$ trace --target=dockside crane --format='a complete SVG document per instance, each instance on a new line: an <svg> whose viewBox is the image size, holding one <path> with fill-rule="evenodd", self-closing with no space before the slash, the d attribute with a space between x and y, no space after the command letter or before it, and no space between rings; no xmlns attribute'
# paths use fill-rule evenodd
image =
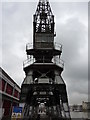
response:
<svg viewBox="0 0 90 120"><path fill-rule="evenodd" d="M64 68L64 64L62 60L61 61L62 45L60 44L56 44L54 40L55 35L56 37L55 28L54 16L53 14L48 0L39 0L35 14L33 16L33 44L27 44L26 47L27 59L28 60L24 61L23 67L26 75L21 87L20 104L24 107L23 112L23 119L37 120L39 116L40 120L63 120L65 119L70 120L70 113L69 109L68 100L65 82L64 81L61 75L62 72Z"/></svg>

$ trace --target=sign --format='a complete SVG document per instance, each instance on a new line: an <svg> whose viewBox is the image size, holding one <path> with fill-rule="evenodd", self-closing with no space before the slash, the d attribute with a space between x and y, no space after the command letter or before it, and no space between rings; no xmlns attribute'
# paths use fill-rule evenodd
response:
<svg viewBox="0 0 90 120"><path fill-rule="evenodd" d="M22 113L22 107L19 107L15 106L14 108L13 106L13 112L16 113Z"/></svg>
<svg viewBox="0 0 90 120"><path fill-rule="evenodd" d="M14 106L12 112L12 120L16 120L16 118L21 118L22 116L22 107Z"/></svg>

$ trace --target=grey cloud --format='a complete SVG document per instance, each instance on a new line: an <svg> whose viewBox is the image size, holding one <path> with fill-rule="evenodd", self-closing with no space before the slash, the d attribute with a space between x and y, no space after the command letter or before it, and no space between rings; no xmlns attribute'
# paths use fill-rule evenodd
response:
<svg viewBox="0 0 90 120"><path fill-rule="evenodd" d="M67 89L69 96L70 103L78 103L82 101L80 100L86 100L87 92L87 55L85 46L87 42L87 27L86 29L87 16L86 11L87 13L87 4L81 3L58 3L54 2L56 3L51 3L51 6L56 18L56 30L57 34L56 39L55 37L56 42L63 44L63 50L62 57L61 57L65 62L65 68L62 74L67 86ZM3 9L2 14L3 12L2 21L3 19L2 26L2 33L3 31L2 38L2 44L3 62L2 66L10 75L20 86L22 82L24 77L23 67L22 64L23 64L23 60L26 59L26 53L25 49L26 43L31 42L32 42L33 38L33 25L32 16L35 12L36 7L37 3L21 3L17 2L15 3L3 3ZM85 51L83 56L79 51L81 47ZM84 21L81 21L83 17ZM75 100L76 96L77 98L76 102ZM64 22L61 21L65 20L64 21ZM67 15L67 20L66 18Z"/></svg>
<svg viewBox="0 0 90 120"><path fill-rule="evenodd" d="M62 47L64 47L62 55L62 58L65 59L65 69L66 73L65 75L70 78L83 79L81 78L89 79L87 78L88 76L88 63L87 59L88 59L87 57L83 55L82 57L79 52L79 48L82 47L84 50L84 46L87 41L85 38L85 36L87 33L85 30L85 26L78 21L78 19L74 18L76 19L72 18L74 19L72 20L68 20L66 24L63 25L63 23L58 29L58 31L62 31L62 32L61 36L59 33L58 35L57 42L59 42L58 39L59 38L63 39L60 41L62 42L64 46ZM84 61L82 60L85 59ZM70 22L72 21L72 23ZM88 54L87 52L86 54ZM85 57L87 58L84 58Z"/></svg>
<svg viewBox="0 0 90 120"><path fill-rule="evenodd" d="M58 21L57 30L57 35L56 42L61 43L63 44L63 48L62 59L64 59L65 63L65 68L62 75L66 83L67 87L67 89L69 97L70 103L78 103L82 102L82 98L87 101L88 99L88 54L86 48L84 47L87 43L87 27L75 16L76 17L72 16L73 17L68 18L65 23L59 23ZM79 48L83 49L84 53L82 56L79 50L81 49ZM74 99L77 97L77 100Z"/></svg>

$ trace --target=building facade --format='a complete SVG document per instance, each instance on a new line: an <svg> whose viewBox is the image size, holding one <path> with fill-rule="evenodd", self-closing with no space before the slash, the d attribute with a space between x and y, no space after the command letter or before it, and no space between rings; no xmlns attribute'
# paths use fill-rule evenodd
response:
<svg viewBox="0 0 90 120"><path fill-rule="evenodd" d="M12 111L13 106L18 106L19 104L20 89L20 88L8 74L0 67L0 107L1 113L0 111L1 115L0 117L5 116L10 116Z"/></svg>
<svg viewBox="0 0 90 120"><path fill-rule="evenodd" d="M83 111L90 111L90 102L86 102L82 101L82 105Z"/></svg>

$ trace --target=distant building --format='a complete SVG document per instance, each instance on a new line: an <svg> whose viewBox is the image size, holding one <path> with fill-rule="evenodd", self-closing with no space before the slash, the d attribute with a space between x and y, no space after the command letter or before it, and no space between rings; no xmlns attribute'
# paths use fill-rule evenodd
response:
<svg viewBox="0 0 90 120"><path fill-rule="evenodd" d="M69 107L71 113L73 110L73 106L71 105Z"/></svg>
<svg viewBox="0 0 90 120"><path fill-rule="evenodd" d="M86 102L82 101L82 105L83 111L90 111L90 102Z"/></svg>
<svg viewBox="0 0 90 120"><path fill-rule="evenodd" d="M21 92L20 88L8 74L0 67L0 111L1 115L0 116L1 118L3 113L3 116L7 116L11 115L12 107L14 106L18 106L19 104L20 90Z"/></svg>
<svg viewBox="0 0 90 120"><path fill-rule="evenodd" d="M77 111L78 110L80 112L82 112L82 105L78 105Z"/></svg>
<svg viewBox="0 0 90 120"><path fill-rule="evenodd" d="M86 102L82 101L82 105L70 105L70 109L71 113L73 111L81 111L85 112L86 110L86 112L89 111L90 111L90 102Z"/></svg>
<svg viewBox="0 0 90 120"><path fill-rule="evenodd" d="M72 105L71 104L70 109L71 112L76 111L81 112L82 110L82 105Z"/></svg>

